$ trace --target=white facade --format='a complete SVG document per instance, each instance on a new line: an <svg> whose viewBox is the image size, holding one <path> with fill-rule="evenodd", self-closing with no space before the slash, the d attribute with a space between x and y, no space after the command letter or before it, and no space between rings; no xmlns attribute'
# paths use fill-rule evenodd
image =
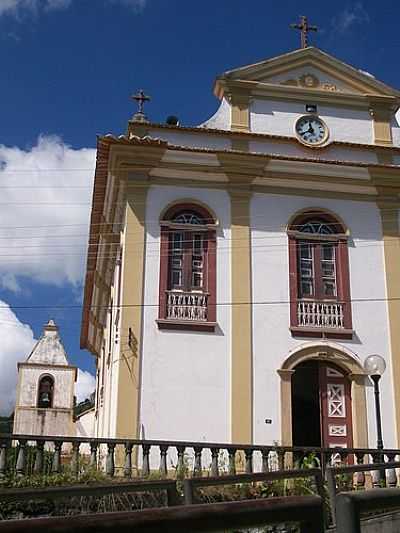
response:
<svg viewBox="0 0 400 533"><path fill-rule="evenodd" d="M290 356L313 347L318 353L329 347L361 370L368 354L376 353L385 358L387 369L381 382L385 447L398 447L396 432L395 380L392 365L394 349L390 341L393 328L389 317L387 272L385 266L384 232L377 177L380 172L392 172L392 168L382 170L382 150L399 146L398 123L392 120L393 145L376 142L379 129L363 95L354 88L359 79L346 83L343 73L336 78L313 66L307 65L262 79L249 99L247 132L231 130L234 110L226 93L216 114L198 128L169 128L149 124L146 139L165 142L165 151L147 171L148 190L145 201L143 231L144 251L141 331L135 331L139 341L138 364L133 386L138 395L137 436L141 438L212 442L231 442L234 417L232 395L242 391L233 389L232 380L234 343L238 337L238 327L233 327L232 310L235 297L232 232L233 224L231 194L235 184L245 188L249 198L251 321L251 430L250 441L257 444L282 443L283 416L281 371ZM333 214L346 228L351 304L352 328L350 337L322 335L318 338L296 335L290 324L290 304L288 226L293 217L306 209ZM181 202L205 206L216 219L216 327L214 331L162 330L157 321L159 315L161 218L167 207ZM138 265L123 255L129 228L123 217L120 244L123 259L112 272L107 302L110 307L102 335L97 372L96 435L107 437L130 435L117 435L120 376L124 369L124 357L132 357L127 346L127 331L120 328L124 297L121 293L125 280ZM328 143L317 151L298 142L295 131L296 120L305 114L305 105L316 97L317 113L329 129ZM336 87L331 100L328 93L307 92L307 88L299 87L289 96L285 85L279 98L274 84L311 73L323 83ZM362 376L366 404L367 446L374 446L376 435L373 389L368 376ZM245 174L246 162L240 175L233 181L234 163L231 167L223 162L232 154L240 164L240 157L247 162L264 161L254 166L254 173ZM374 90L388 90L384 85L365 75L364 82L374 84ZM129 142L141 144L133 134L134 140L125 138L116 149L125 149ZM392 158L388 167L398 164L396 152L384 152ZM391 209L393 218L397 218L399 211L396 198ZM132 170L127 183L134 186L135 174ZM144 166L140 157L138 165L142 174ZM110 212L109 207L103 211L106 220ZM123 409L129 410L129 398ZM101 296L95 291L94 301Z"/></svg>

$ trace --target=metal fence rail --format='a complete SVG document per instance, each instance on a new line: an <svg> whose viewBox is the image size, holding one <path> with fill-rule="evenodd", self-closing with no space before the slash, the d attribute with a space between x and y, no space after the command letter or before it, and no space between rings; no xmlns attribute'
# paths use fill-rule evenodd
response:
<svg viewBox="0 0 400 533"><path fill-rule="evenodd" d="M35 500L50 500L55 501L60 499L92 496L101 497L106 495L139 492L146 492L165 491L166 493L168 506L180 505L182 501L177 491L176 481L172 480L163 480L143 481L100 484L52 487L36 489L4 489L0 490L0 505L5 503L14 502L23 502Z"/></svg>
<svg viewBox="0 0 400 533"><path fill-rule="evenodd" d="M332 520L335 524L337 509L337 492L336 476L342 476L348 474L355 474L355 479L353 478L352 482L357 490L365 489L366 481L365 472L372 472L373 476L372 484L375 488L379 487L381 483L387 484L392 488L396 487L398 482L396 468L400 468L400 462L391 462L387 463L378 463L367 465L342 466L338 467L328 467L326 473L326 477L329 496Z"/></svg>
<svg viewBox="0 0 400 533"><path fill-rule="evenodd" d="M400 489L386 488L380 489L372 489L368 491L344 492L337 495L336 502L336 509L337 513L336 520L336 529L337 533L361 533L361 517L362 513L374 511L400 509Z"/></svg>
<svg viewBox="0 0 400 533"><path fill-rule="evenodd" d="M323 483L321 469L303 469L301 470L288 470L265 473L246 474L242 474L231 476L185 479L184 484L184 490L185 504L189 504L200 503L195 490L202 487L248 483L289 479L304 478L313 478L315 485L315 489L319 496L323 497Z"/></svg>
<svg viewBox="0 0 400 533"><path fill-rule="evenodd" d="M118 533L160 533L218 532L233 529L262 526L290 521L299 524L299 533L320 533L324 531L323 519L322 500L319 496L295 496L297 497L274 498L270 499L211 504L194 505L120 513L107 513L99 515L87 515L65 518L49 518L0 522L0 533L50 533L106 533L118 531Z"/></svg>

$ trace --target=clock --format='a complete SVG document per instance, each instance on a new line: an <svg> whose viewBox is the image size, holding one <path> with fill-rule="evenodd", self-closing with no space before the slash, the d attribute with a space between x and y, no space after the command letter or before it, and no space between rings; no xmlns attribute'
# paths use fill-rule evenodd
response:
<svg viewBox="0 0 400 533"><path fill-rule="evenodd" d="M328 140L329 131L325 123L316 115L304 115L297 120L295 124L295 133L300 142L309 146L322 146Z"/></svg>

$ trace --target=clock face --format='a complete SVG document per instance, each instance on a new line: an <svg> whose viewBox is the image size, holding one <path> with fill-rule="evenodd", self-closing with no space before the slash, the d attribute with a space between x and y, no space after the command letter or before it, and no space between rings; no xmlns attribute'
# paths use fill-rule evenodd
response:
<svg viewBox="0 0 400 533"><path fill-rule="evenodd" d="M313 146L317 146L323 144L327 139L328 135L328 131L327 127L321 119L316 116L312 115L305 115L297 120L295 127L296 135L298 136L299 140L308 145Z"/></svg>

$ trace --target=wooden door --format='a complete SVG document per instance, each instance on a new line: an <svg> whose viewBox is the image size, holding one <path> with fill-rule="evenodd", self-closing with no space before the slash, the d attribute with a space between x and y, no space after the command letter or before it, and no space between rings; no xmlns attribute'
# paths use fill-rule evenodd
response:
<svg viewBox="0 0 400 533"><path fill-rule="evenodd" d="M333 448L338 447L349 448L353 447L352 430L351 391L351 383L347 376L346 377L339 368L320 362L319 371L320 404L321 416L321 434L322 446L326 448Z"/></svg>

